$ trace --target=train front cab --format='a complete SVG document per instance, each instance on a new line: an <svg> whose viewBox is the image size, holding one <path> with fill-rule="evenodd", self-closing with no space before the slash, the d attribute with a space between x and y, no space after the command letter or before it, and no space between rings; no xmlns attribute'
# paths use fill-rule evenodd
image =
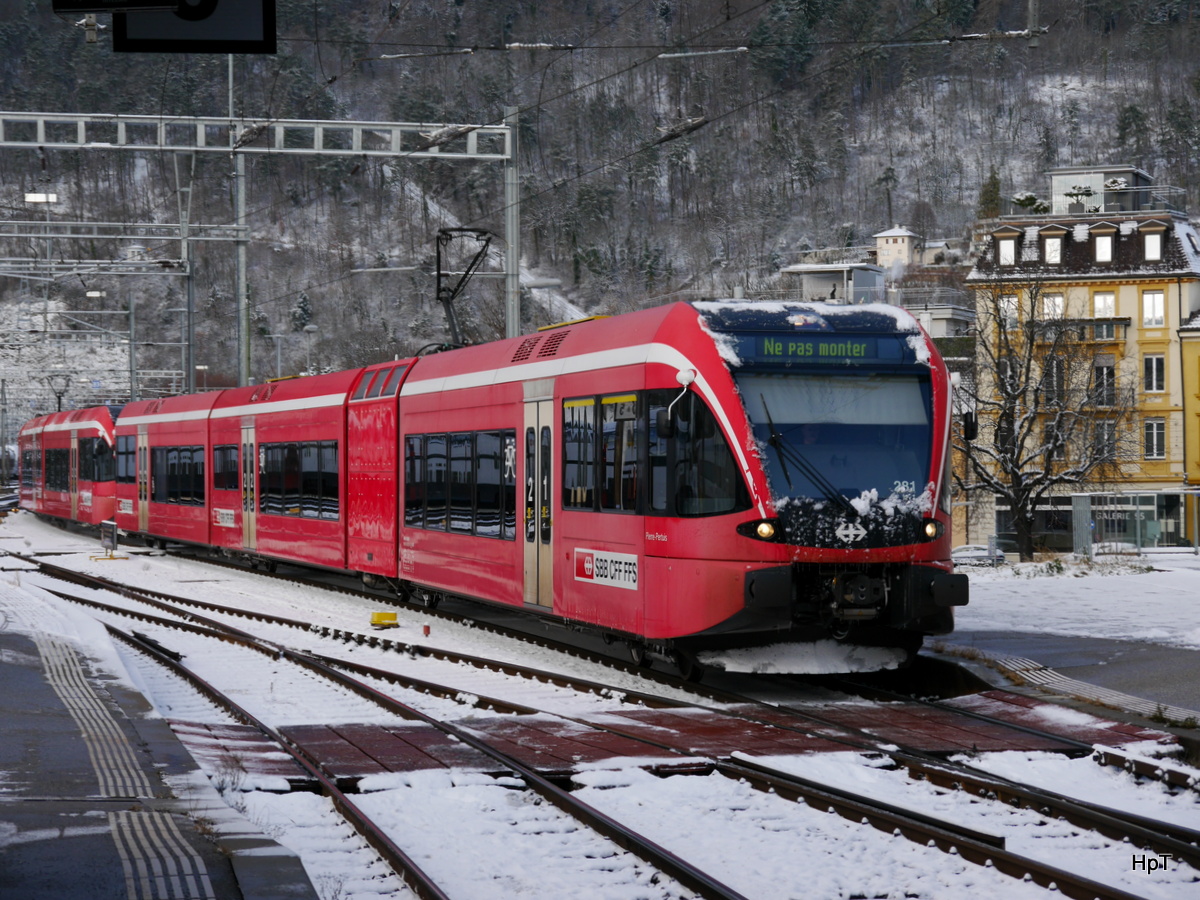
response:
<svg viewBox="0 0 1200 900"><path fill-rule="evenodd" d="M19 500L22 507L43 515L94 525L114 517L115 493L113 477L113 412L104 406L53 413L25 423L17 437L21 472Z"/></svg>
<svg viewBox="0 0 1200 900"><path fill-rule="evenodd" d="M893 307L778 304L758 307L697 303L707 328L737 361L729 369L737 394L725 400L742 408L739 428L750 426L743 445L754 448L751 488L770 499L762 519L748 518L737 528L746 556L775 562L747 574L745 585L746 613L767 607L789 610L798 635L916 648L924 635L952 631L954 606L967 603L966 576L952 574L950 562L949 449L950 380L946 367L931 341L907 312ZM737 628L736 619L720 630Z"/></svg>

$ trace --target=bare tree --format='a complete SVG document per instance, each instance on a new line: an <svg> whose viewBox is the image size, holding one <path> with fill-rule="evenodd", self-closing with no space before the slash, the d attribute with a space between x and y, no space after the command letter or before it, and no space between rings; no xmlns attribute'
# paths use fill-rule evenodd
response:
<svg viewBox="0 0 1200 900"><path fill-rule="evenodd" d="M957 487L968 492L988 491L1010 508L1021 560L1033 559L1034 513L1048 497L1122 479L1122 464L1136 459L1137 443L1132 424L1136 398L1135 374L1123 370L1116 349L1120 322L1066 317L1063 294L1036 280L977 283L977 333L974 378L960 382L960 401L967 410L967 426L956 437L956 448L966 460L965 473L956 475Z"/></svg>

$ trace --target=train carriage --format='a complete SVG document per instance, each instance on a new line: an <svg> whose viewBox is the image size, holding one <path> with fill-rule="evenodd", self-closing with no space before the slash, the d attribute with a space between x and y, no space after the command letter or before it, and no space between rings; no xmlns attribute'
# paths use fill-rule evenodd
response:
<svg viewBox="0 0 1200 900"><path fill-rule="evenodd" d="M269 561L288 560L337 569L346 568L346 534L344 464L346 449L346 403L364 370L358 369L323 375L222 391L212 407L209 437L215 482L209 514L214 545L227 551L262 557Z"/></svg>
<svg viewBox="0 0 1200 900"><path fill-rule="evenodd" d="M535 608L643 641L664 652L792 638L835 638L916 647L924 634L950 630L953 606L965 601L965 583L950 573L946 479L949 379L937 352L908 313L892 308L719 303L669 306L420 360L401 390L401 427L406 446L406 521L401 550L403 577L455 593ZM471 537L470 446L478 427L517 437L517 474L524 488L516 553L493 552ZM802 451L800 430L825 429L821 443Z"/></svg>
<svg viewBox="0 0 1200 900"><path fill-rule="evenodd" d="M20 470L19 501L22 507L44 515L95 525L112 518L115 507L113 443L114 439L113 411L120 408L101 407L58 412L30 420L20 430L18 436L18 454Z"/></svg>
<svg viewBox="0 0 1200 900"><path fill-rule="evenodd" d="M967 603L967 583L949 564L949 373L931 341L909 314L892 306L727 302L670 305L608 319L570 323L537 334L349 371L193 396L130 404L115 422L117 517L120 527L151 539L207 544L225 553L347 570L432 603L447 593L519 609L625 639L639 658L648 651L672 655L687 667L700 655L781 643L801 646L815 659L815 641L881 646L910 655L926 635L951 631L954 606ZM22 450L35 455L54 430L31 428ZM51 507L33 491L23 491L22 504L43 512Z"/></svg>
<svg viewBox="0 0 1200 900"><path fill-rule="evenodd" d="M214 393L180 396L132 402L124 408L116 423L116 521L121 530L145 536L153 543L164 543L169 540L200 544L209 544L210 536L208 510L208 416L218 396Z"/></svg>

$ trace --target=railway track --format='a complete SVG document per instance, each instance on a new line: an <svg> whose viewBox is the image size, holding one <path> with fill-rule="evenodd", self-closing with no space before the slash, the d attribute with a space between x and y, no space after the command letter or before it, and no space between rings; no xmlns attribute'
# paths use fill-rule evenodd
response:
<svg viewBox="0 0 1200 900"><path fill-rule="evenodd" d="M782 711L768 707L749 708L744 698L725 697L727 708L718 711L747 723L754 722L839 742L847 750L890 753L894 761L920 777L961 787L990 802L1026 806L1041 814L1068 815L1077 825L1196 866L1195 845L1197 835L1182 828L1173 830L1107 810L1089 810L1064 798L1029 789L922 754L881 750L879 741L819 717L786 715L792 721L780 723ZM863 796L849 796L764 764L761 760L722 759L703 769L736 780L745 778L761 790L804 800L815 808L833 808L846 818L865 819L877 828L937 847L943 851L1044 886L1052 885L1069 897L1124 897L1136 895L1009 852L988 836L908 809L887 809L888 804ZM561 686L602 696L620 693L622 701L659 709L683 709L689 704L652 695L616 692L597 682L580 682L555 676ZM387 641L375 635L331 632L320 636L400 654L407 658L424 654L427 648ZM330 672L351 669L356 679L392 680L394 674L307 652L296 657ZM474 696L472 705L527 716L546 712L526 705L507 703L502 698ZM463 694L459 687L409 680L405 687L425 692L436 691L445 699ZM445 661L460 665L496 667L492 660L454 658L442 650L433 652ZM506 664L504 674L527 679L548 677L548 673ZM690 748L663 740L658 748L685 757ZM138 591L129 591L126 597L167 607L166 595L141 599ZM610 727L609 731L632 740L645 740L645 734ZM517 771L516 760L502 754L491 757L511 771ZM456 736L459 740L478 742L481 753L487 745L468 730ZM287 656L294 652L273 643L267 652ZM198 619L196 612L184 610L175 612L177 619ZM225 629L222 623L193 623L190 627ZM271 624L295 629L304 625L276 619ZM581 718L577 724L596 727ZM698 891L702 886L694 882L688 886ZM833 728L841 729L838 736L831 737ZM707 690L710 704L716 694Z"/></svg>

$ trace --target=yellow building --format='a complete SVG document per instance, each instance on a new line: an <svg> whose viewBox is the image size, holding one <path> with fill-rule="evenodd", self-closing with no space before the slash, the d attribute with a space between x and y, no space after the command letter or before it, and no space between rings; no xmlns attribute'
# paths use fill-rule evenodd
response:
<svg viewBox="0 0 1200 900"><path fill-rule="evenodd" d="M1033 526L1037 546L1069 550L1079 539L1072 516L1072 493L1098 494L1092 508L1092 538L1161 546L1182 546L1195 536L1191 491L1200 486L1200 237L1181 208L1182 191L1155 184L1146 173L1129 165L1051 170L1049 200L1019 194L1005 216L976 224L977 260L967 280L981 298L988 291L999 292L1000 304L1012 303L1013 316L1067 324L1087 357L1089 441L1111 440L1125 448L1109 467L1104 482L1090 477L1085 484L1057 487L1038 505ZM975 534L990 528L1002 536L1013 529L1005 504L973 503ZM1045 360L1035 365L1045 393L1053 393L1056 359ZM1048 467L1069 465L1069 447L1046 455ZM1106 414L1123 404L1106 434Z"/></svg>

